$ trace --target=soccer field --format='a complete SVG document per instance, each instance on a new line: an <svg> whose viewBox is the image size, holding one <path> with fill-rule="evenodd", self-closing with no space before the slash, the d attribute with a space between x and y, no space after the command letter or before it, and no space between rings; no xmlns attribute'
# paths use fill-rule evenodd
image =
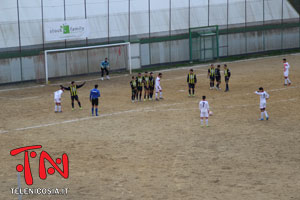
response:
<svg viewBox="0 0 300 200"><path fill-rule="evenodd" d="M299 123L300 73L300 55L288 55L286 57L291 66L290 72L291 86L284 87L282 56L227 63L232 75L230 81L230 92L225 93L224 77L222 72L221 91L209 90L209 81L206 77L208 66L194 66L193 68L197 75L196 97L188 97L186 78L189 68L162 71L163 75L161 82L165 99L159 102L153 101L131 103L131 89L129 85L131 76L119 75L108 81L92 80L77 91L83 107L81 111L75 102L76 111L72 111L69 91L65 91L62 99L63 113L54 114L53 92L59 89L59 81L48 86L8 90L8 86L0 87L1 120L0 129L1 160L0 181L0 199L17 199L18 195L12 195L10 188L17 187L17 176L16 165L24 163L24 155L10 156L10 150L25 146L40 145L55 159L67 152L69 158L69 179L63 179L58 172L42 181L38 176L38 158L29 158L34 181L33 187L70 188L67 196L43 196L35 195L23 196L23 200L30 199L67 199L106 200L110 199L155 200L161 199L180 200L186 199L205 200L217 199L224 200L239 200L254 199L267 200L300 199L300 127ZM209 118L209 127L201 128L198 105L202 95L206 96L214 115ZM261 86L271 95L267 103L267 110L270 117L270 121L260 121L259 96L253 93ZM89 92L97 82L101 92L99 117L91 117ZM92 76L75 78L78 84L85 79L98 78ZM23 176L21 172L21 185L26 187Z"/></svg>

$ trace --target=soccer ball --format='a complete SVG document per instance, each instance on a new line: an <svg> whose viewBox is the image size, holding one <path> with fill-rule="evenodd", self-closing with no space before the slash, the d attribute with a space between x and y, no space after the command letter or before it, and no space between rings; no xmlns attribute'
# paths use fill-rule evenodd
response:
<svg viewBox="0 0 300 200"><path fill-rule="evenodd" d="M213 114L213 112L211 111L209 111L209 116L212 116Z"/></svg>

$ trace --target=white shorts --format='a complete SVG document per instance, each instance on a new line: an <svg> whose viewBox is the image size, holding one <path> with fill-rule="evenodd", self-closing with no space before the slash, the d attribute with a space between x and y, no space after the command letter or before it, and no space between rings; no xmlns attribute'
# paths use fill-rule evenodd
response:
<svg viewBox="0 0 300 200"><path fill-rule="evenodd" d="M284 72L284 77L288 77L289 76L289 72Z"/></svg>
<svg viewBox="0 0 300 200"><path fill-rule="evenodd" d="M209 117L209 113L206 111L207 112L202 112L200 113L200 117L205 117L205 118Z"/></svg>
<svg viewBox="0 0 300 200"><path fill-rule="evenodd" d="M266 108L266 102L262 102L261 104L260 102L260 109L262 109Z"/></svg>
<svg viewBox="0 0 300 200"><path fill-rule="evenodd" d="M59 99L54 99L54 102L57 103L61 103L61 100Z"/></svg>

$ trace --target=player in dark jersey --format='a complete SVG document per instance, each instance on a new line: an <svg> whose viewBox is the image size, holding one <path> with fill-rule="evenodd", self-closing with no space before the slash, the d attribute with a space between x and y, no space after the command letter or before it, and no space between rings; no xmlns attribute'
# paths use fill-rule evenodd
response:
<svg viewBox="0 0 300 200"><path fill-rule="evenodd" d="M98 86L97 84L93 87L95 88L91 90L90 93L90 101L92 105L92 110L91 108L92 114L93 117L94 115L94 109L95 111L95 115L98 116L98 110L99 98L101 95L100 96L100 91L98 90Z"/></svg>
<svg viewBox="0 0 300 200"><path fill-rule="evenodd" d="M135 101L135 97L138 101L137 92L137 81L134 76L132 76L132 81L131 79L130 84L132 91L132 93L131 98L133 104Z"/></svg>
<svg viewBox="0 0 300 200"><path fill-rule="evenodd" d="M81 104L79 100L78 94L77 93L77 89L81 88L85 83L84 81L81 85L76 85L74 81L72 81L70 86L69 87L65 87L61 85L60 86L66 90L69 90L71 95L71 98L72 110L74 110L74 101L75 99L78 103L80 109L82 109Z"/></svg>
<svg viewBox="0 0 300 200"><path fill-rule="evenodd" d="M225 92L228 92L229 90L229 80L231 76L231 73L229 69L228 69L226 64L224 64L224 74L226 86L226 88Z"/></svg>
<svg viewBox="0 0 300 200"><path fill-rule="evenodd" d="M214 89L215 74L215 69L213 64L211 64L210 68L208 70L208 75L207 76L210 80L210 89Z"/></svg>
<svg viewBox="0 0 300 200"><path fill-rule="evenodd" d="M138 73L138 75L136 79L137 83L137 94L138 96L140 102L141 100L142 93L143 87L143 76L142 78L141 73Z"/></svg>
<svg viewBox="0 0 300 200"><path fill-rule="evenodd" d="M149 100L150 98L150 83L149 79L148 72L145 72L145 75L143 76L144 92L144 101Z"/></svg>
<svg viewBox="0 0 300 200"><path fill-rule="evenodd" d="M150 99L151 100L153 100L153 96L155 85L155 80L153 76L153 72L151 72L149 78L149 91L150 95L149 93Z"/></svg>
<svg viewBox="0 0 300 200"><path fill-rule="evenodd" d="M190 69L190 71L188 75L187 76L187 80L189 91L188 89L189 93L189 96L195 96L195 85L197 82L196 74L194 74L193 69ZM192 89L192 94L191 92Z"/></svg>
<svg viewBox="0 0 300 200"><path fill-rule="evenodd" d="M217 65L217 68L215 70L215 77L217 85L216 84L216 89L218 90L222 89L219 87L221 83L221 76L220 65Z"/></svg>

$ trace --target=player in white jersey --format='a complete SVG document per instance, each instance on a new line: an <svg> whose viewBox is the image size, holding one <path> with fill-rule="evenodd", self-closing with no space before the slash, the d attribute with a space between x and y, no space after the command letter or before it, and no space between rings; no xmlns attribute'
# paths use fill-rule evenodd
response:
<svg viewBox="0 0 300 200"><path fill-rule="evenodd" d="M264 115L266 116L266 120L270 119L269 118L269 117L266 110L266 102L268 98L269 100L269 94L266 92L264 90L261 86L259 89L259 91L257 91L254 93L260 96L260 104L261 116L260 120L264 120Z"/></svg>
<svg viewBox="0 0 300 200"><path fill-rule="evenodd" d="M285 80L284 85L287 86L287 85L290 86L291 84L291 82L289 78L289 72L290 66L286 59L284 57L283 61L284 67L284 76Z"/></svg>
<svg viewBox="0 0 300 200"><path fill-rule="evenodd" d="M55 113L60 112L62 112L61 105L61 96L64 91L64 89L62 86L61 89L55 92L54 93L55 110Z"/></svg>
<svg viewBox="0 0 300 200"><path fill-rule="evenodd" d="M208 126L209 109L209 104L206 100L206 96L203 96L202 99L203 100L199 102L200 118L201 122L201 126L203 126L203 121L205 117L206 120L206 126Z"/></svg>
<svg viewBox="0 0 300 200"><path fill-rule="evenodd" d="M163 99L162 94L162 88L160 82L160 81L162 77L162 73L159 73L155 81L155 85L156 93L155 92L156 101L159 101L159 99ZM160 96L158 100L158 97L158 93L160 93Z"/></svg>

